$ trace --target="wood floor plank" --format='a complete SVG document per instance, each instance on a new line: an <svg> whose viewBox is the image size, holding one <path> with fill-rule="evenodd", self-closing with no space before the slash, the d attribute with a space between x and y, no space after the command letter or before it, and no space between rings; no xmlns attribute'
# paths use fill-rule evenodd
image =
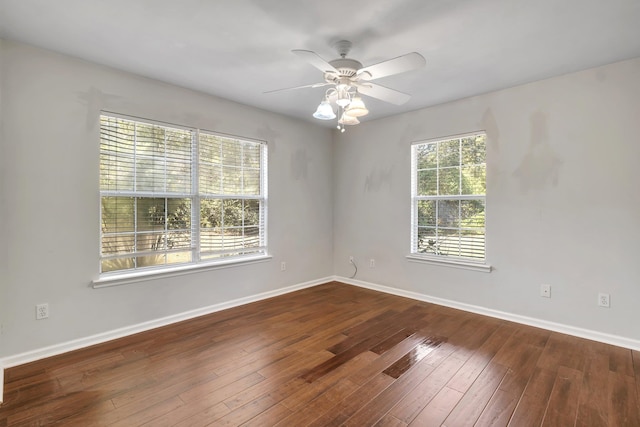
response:
<svg viewBox="0 0 640 427"><path fill-rule="evenodd" d="M443 387L413 419L409 425L417 427L426 426L438 426L442 424L446 418L461 399L463 397L463 393L449 387Z"/></svg>
<svg viewBox="0 0 640 427"><path fill-rule="evenodd" d="M470 424L474 424L480 416L488 403L500 385L508 370L505 366L497 364L490 363L483 371L445 420L445 424L450 427L461 426L466 426Z"/></svg>
<svg viewBox="0 0 640 427"><path fill-rule="evenodd" d="M334 282L207 315L5 370L4 401L0 408L0 427L53 425L76 426L200 426L215 425L406 426L457 425L498 426L583 425L640 426L640 352L625 349L445 307Z"/></svg>
<svg viewBox="0 0 640 427"><path fill-rule="evenodd" d="M576 425L583 426L608 426L608 394L602 391L608 390L609 380L609 346L594 343L587 356L585 369L581 388L576 420Z"/></svg>
<svg viewBox="0 0 640 427"><path fill-rule="evenodd" d="M465 363L468 360L469 354L463 351L459 351L453 353L438 366L410 393L403 398L391 409L390 414L408 424L413 423L414 420L432 400L436 396L437 396L451 378ZM462 396L464 393L458 393Z"/></svg>
<svg viewBox="0 0 640 427"><path fill-rule="evenodd" d="M355 391L332 407L328 409L315 420L309 424L309 427L336 426L340 425L348 419L366 403L374 398L392 383L395 379L383 374L378 374L365 384L360 386Z"/></svg>
<svg viewBox="0 0 640 427"><path fill-rule="evenodd" d="M609 403L609 425L616 426L640 426L640 411L638 411L638 399L635 382L633 377L617 372L609 371L609 385L608 389Z"/></svg>
<svg viewBox="0 0 640 427"><path fill-rule="evenodd" d="M582 372L575 369L560 366L558 368L553 388L550 396L548 405L543 419L542 426L554 426L573 425L575 422L580 393L580 389L582 382Z"/></svg>

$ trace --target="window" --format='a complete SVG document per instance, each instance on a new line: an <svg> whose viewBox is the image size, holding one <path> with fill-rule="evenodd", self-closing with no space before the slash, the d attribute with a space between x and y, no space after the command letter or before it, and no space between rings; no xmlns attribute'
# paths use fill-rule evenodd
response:
<svg viewBox="0 0 640 427"><path fill-rule="evenodd" d="M472 262L483 263L485 259L485 244L486 136L483 132L438 140L417 142L412 145L412 215L411 254L449 262Z"/></svg>
<svg viewBox="0 0 640 427"><path fill-rule="evenodd" d="M101 273L162 269L166 267L266 255L266 143L218 135L203 131L108 115L100 115Z"/></svg>

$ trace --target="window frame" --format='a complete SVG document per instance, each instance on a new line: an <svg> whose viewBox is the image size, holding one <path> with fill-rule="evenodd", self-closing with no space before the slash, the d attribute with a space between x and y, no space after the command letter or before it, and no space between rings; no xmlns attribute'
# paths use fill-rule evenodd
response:
<svg viewBox="0 0 640 427"><path fill-rule="evenodd" d="M439 195L437 191L435 195L418 195L418 178L417 151L418 147L430 144L439 144L445 142L483 135L485 136L485 160L484 164L485 178L485 189L486 187L486 143L488 138L485 131L480 130L471 132L411 142L411 201L410 244L409 253L406 257L409 261L413 261L485 272L490 272L492 268L487 261L487 248L486 215L487 210L486 199L486 188L484 195L466 195L462 194L452 195ZM424 200L448 201L481 200L484 205L485 218L484 233L484 258L476 258L453 255L447 255L418 252L418 238L419 232L418 203ZM453 166L440 166L438 157L438 163L435 169L438 177L440 171L444 168ZM463 167L462 158L455 167ZM459 223L457 229L462 232L463 228Z"/></svg>
<svg viewBox="0 0 640 427"><path fill-rule="evenodd" d="M189 132L191 137L190 150L190 190L185 193L167 191L165 182L165 191L159 192L137 190L135 183L131 190L123 190L103 189L100 183L99 196L100 239L99 246L99 274L97 279L91 282L94 288L147 280L157 277L168 277L185 274L195 270L206 270L222 268L269 260L267 241L268 183L268 145L265 141L207 130L121 114L102 110L99 115L100 122L103 117L129 121L134 123L184 131ZM156 265L104 271L102 265L104 259L146 256L145 252L138 252L134 245L134 250L125 254L108 256L103 253L103 201L104 197L134 197L134 208L139 198L165 198L164 223L165 242L168 242L167 209L168 198L188 199L190 203L190 246L182 251L191 253L190 261L175 263L165 263ZM256 200L258 204L258 222L256 227L258 232L258 244L252 252L228 256L221 254L217 257L202 260L203 249L200 237L201 225L201 200L206 199L238 199L247 200ZM206 135L242 144L240 152L244 154L244 143L257 144L259 148L259 194L230 194L221 189L220 194L203 194L200 190L200 175L201 165L199 156L201 145L205 143L201 139L201 135ZM140 231L136 223L131 234L136 241ZM243 184L245 167L241 165L239 169ZM165 256L172 251L167 245L161 253ZM102 159L99 160L99 175L102 180ZM101 127L98 129L98 141L102 139ZM137 161L136 154L132 154L132 161ZM134 182L138 177L134 171ZM163 177L167 176L166 166ZM243 252L239 246L236 251ZM166 164L166 149L164 159ZM222 170L222 156L220 166ZM99 152L103 153L101 146Z"/></svg>

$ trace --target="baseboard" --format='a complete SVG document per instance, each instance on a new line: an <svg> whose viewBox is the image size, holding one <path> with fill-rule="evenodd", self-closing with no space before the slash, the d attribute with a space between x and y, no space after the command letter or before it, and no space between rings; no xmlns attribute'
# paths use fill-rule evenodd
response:
<svg viewBox="0 0 640 427"><path fill-rule="evenodd" d="M395 295L440 305L549 330L634 350L640 351L640 341L628 338L585 329L487 308L435 297L419 293L339 276L331 276L233 300L118 329L74 340L0 359L0 385L4 385L4 369L31 362L120 338L204 315L281 295L333 281L337 281L351 285ZM3 387L0 386L0 404L3 400Z"/></svg>
<svg viewBox="0 0 640 427"><path fill-rule="evenodd" d="M332 281L334 277L327 277L290 286L217 304L130 326L90 336L38 349L0 359L0 373L2 369L16 366L98 344L186 320L254 302L270 298ZM0 386L0 397L3 388ZM0 384L5 384L1 380Z"/></svg>
<svg viewBox="0 0 640 427"><path fill-rule="evenodd" d="M487 308L435 297L419 293L343 277L334 277L333 280L352 285L382 292L417 300L458 309L465 311L536 327L561 333L604 343L639 351L640 351L640 341L624 337L581 328L573 326L543 320Z"/></svg>

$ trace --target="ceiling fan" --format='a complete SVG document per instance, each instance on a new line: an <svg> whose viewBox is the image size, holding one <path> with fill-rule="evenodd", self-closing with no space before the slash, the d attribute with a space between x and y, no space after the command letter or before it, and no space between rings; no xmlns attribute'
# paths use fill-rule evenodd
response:
<svg viewBox="0 0 640 427"><path fill-rule="evenodd" d="M318 119L329 120L336 118L338 113L339 118L337 128L344 132L344 125L354 125L359 123L358 118L369 113L359 94L368 96L397 105L402 105L410 99L410 95L371 82L373 80L414 70L424 66L426 62L423 56L415 52L410 53L366 67L359 61L347 57L352 45L350 41L342 40L334 44L341 57L327 62L313 51L296 49L291 52L305 60L318 69L323 72L324 82L265 92L270 93L287 90L333 86L327 90L323 99L313 116ZM336 105L335 112L332 104Z"/></svg>

